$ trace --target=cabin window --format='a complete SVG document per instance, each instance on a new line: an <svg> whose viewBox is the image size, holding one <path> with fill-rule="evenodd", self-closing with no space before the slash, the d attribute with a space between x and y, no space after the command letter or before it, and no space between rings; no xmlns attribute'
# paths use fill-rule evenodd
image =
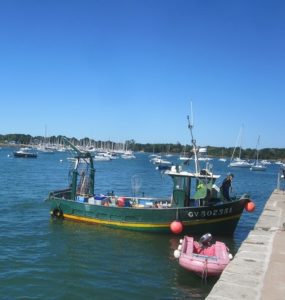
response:
<svg viewBox="0 0 285 300"><path fill-rule="evenodd" d="M175 177L174 180L174 189L179 190L184 190L185 181L183 177Z"/></svg>

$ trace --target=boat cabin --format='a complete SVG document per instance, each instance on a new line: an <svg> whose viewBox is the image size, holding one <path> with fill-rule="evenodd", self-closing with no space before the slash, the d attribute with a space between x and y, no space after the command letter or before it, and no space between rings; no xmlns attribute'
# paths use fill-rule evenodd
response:
<svg viewBox="0 0 285 300"><path fill-rule="evenodd" d="M182 207L197 206L208 205L210 201L214 201L217 200L218 194L217 196L218 191L217 187L214 185L215 181L221 176L212 174L209 170L203 169L198 173L183 171L178 167L173 166L170 171L167 171L164 173L172 177L173 183L172 207Z"/></svg>

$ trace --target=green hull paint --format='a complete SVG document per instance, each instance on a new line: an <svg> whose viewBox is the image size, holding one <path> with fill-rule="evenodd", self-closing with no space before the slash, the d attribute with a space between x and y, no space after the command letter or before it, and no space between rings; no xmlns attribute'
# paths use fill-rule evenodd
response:
<svg viewBox="0 0 285 300"><path fill-rule="evenodd" d="M215 175L206 169L201 170L196 166L195 172L184 171L178 166L173 167L165 173L173 179L173 191L171 199L166 200L145 198L130 198L126 197L122 198L113 196L106 196L104 200L108 206L98 205L94 192L95 172L92 155L88 152L81 152L74 146L67 141L73 150L77 151L76 161L73 169L71 173L72 177L70 187L64 190L51 192L47 200L50 202L52 216L62 217L66 219L124 229L148 232L167 233L171 233L170 226L175 219L183 223L183 234L203 234L206 232L219 235L232 235L237 225L245 205L250 199L245 195L239 198L236 198L229 202L225 202L218 192L214 184L219 175ZM194 152L198 150L192 138ZM191 196L193 189L195 193ZM151 203L146 205L147 201ZM123 204L119 202L123 200Z"/></svg>
<svg viewBox="0 0 285 300"><path fill-rule="evenodd" d="M244 198L240 200L227 203L209 206L174 208L137 208L127 207L107 206L82 203L72 200L66 200L61 197L54 197L52 192L48 199L51 203L51 211L61 210L64 218L82 222L86 222L94 224L99 224L110 227L147 232L170 233L170 225L173 220L180 220L183 224L183 233L196 234L202 234L209 231L214 234L232 235L236 227L245 205L248 200Z"/></svg>

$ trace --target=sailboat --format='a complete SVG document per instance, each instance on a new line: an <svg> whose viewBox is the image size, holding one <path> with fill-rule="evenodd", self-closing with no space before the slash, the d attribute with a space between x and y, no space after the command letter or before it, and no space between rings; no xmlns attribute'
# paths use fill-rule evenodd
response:
<svg viewBox="0 0 285 300"><path fill-rule="evenodd" d="M222 155L219 159L219 161L224 162L226 162L227 159L224 157L224 152L222 148Z"/></svg>
<svg viewBox="0 0 285 300"><path fill-rule="evenodd" d="M259 154L258 145L259 147L260 136L258 136L258 138L256 148L256 160L252 166L251 166L250 170L255 171L264 171L266 170L266 166L264 164L260 163L258 159Z"/></svg>
<svg viewBox="0 0 285 300"><path fill-rule="evenodd" d="M41 152L41 153L50 154L54 154L55 152L55 148L54 146L50 144L49 139L47 137L47 127L45 124L45 135L44 139L41 143L37 148L37 150Z"/></svg>
<svg viewBox="0 0 285 300"><path fill-rule="evenodd" d="M242 141L241 143L242 137L243 126L242 126L239 133L236 145L233 152L230 162L231 163L227 166L230 167L248 168L249 168L253 165L252 164L245 160L241 159L241 154L242 146L241 148ZM238 157L234 158L235 153L238 143L239 145L239 155Z"/></svg>
<svg viewBox="0 0 285 300"><path fill-rule="evenodd" d="M183 155L182 153L179 157L179 160L184 161L189 161L191 159L191 155L186 155L186 146L184 146L184 148Z"/></svg>

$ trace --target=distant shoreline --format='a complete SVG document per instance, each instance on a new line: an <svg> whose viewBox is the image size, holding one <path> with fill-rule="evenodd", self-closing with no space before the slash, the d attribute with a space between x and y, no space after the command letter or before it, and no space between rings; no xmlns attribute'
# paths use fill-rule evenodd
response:
<svg viewBox="0 0 285 300"><path fill-rule="evenodd" d="M28 146L30 145L22 144L14 144L0 143L0 147L7 148L16 148Z"/></svg>
<svg viewBox="0 0 285 300"><path fill-rule="evenodd" d="M0 141L0 148L13 148L30 147L37 146L39 145L23 144L17 144L1 143ZM275 162L280 161L284 161L284 159L283 157L279 157L277 158L266 158L266 160L269 160ZM209 158L219 158L222 156L216 155L208 155ZM156 154L162 155L167 154L166 152L156 152ZM179 155L182 153L176 152L171 152L171 154L175 155ZM230 161L231 157L231 156L225 156L223 157ZM153 153L150 151L138 151L136 152ZM281 150L285 150L284 148L272 148L272 150L278 149ZM253 160L253 158L248 159L251 160ZM223 148L222 146L221 148ZM262 150L261 148L260 150ZM262 159L261 157L260 159Z"/></svg>

